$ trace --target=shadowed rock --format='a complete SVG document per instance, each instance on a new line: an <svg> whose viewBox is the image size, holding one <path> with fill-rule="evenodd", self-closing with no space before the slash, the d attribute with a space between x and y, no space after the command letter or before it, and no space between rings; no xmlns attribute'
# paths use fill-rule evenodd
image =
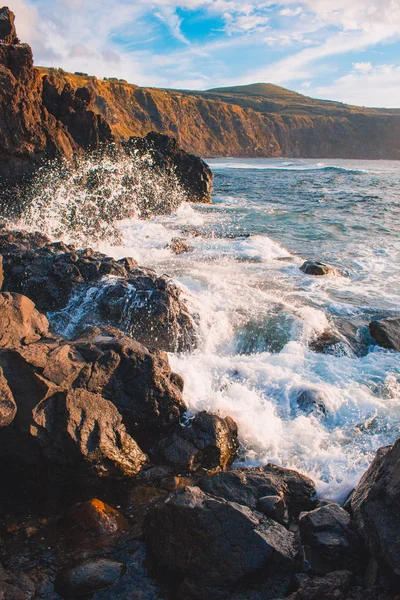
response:
<svg viewBox="0 0 400 600"><path fill-rule="evenodd" d="M108 588L119 580L125 573L126 567L123 563L104 558L96 558L82 561L74 565L67 567L58 573L55 583L55 590L63 599L85 597L94 593Z"/></svg>
<svg viewBox="0 0 400 600"><path fill-rule="evenodd" d="M400 317L394 317L392 318L384 319L377 321L372 321L369 325L370 334L377 344L385 348L395 350L400 352Z"/></svg>
<svg viewBox="0 0 400 600"><path fill-rule="evenodd" d="M321 262L315 261L307 261L302 264L303 265L299 268L306 274L317 276L332 275L341 275L338 269L330 265Z"/></svg>
<svg viewBox="0 0 400 600"><path fill-rule="evenodd" d="M294 568L295 544L294 535L277 523L246 507L211 496L194 487L172 494L167 501L151 509L146 520L145 539L158 565L174 572L183 580L177 594L177 598L229 598L229 590L234 589L246 581L246 589L251 590L252 584L258 582L267 583L263 598L276 598L287 589L289 577Z"/></svg>
<svg viewBox="0 0 400 600"><path fill-rule="evenodd" d="M231 465L236 456L239 445L238 438L237 425L230 417L222 418L216 415L209 414L203 411L194 416L186 426L180 426L170 435L162 440L158 446L157 451L167 463L173 466L180 472L193 472L203 469L209 470L224 469Z"/></svg>
<svg viewBox="0 0 400 600"><path fill-rule="evenodd" d="M3 371L0 366L0 427L5 427L9 425L13 420L15 416L17 409L15 401L11 391L8 385L7 381L4 376Z"/></svg>
<svg viewBox="0 0 400 600"><path fill-rule="evenodd" d="M351 508L355 525L363 538L369 551L376 560L385 575L389 577L398 590L400 583L400 444L400 439L392 446L379 449L373 462L362 478L351 499Z"/></svg>

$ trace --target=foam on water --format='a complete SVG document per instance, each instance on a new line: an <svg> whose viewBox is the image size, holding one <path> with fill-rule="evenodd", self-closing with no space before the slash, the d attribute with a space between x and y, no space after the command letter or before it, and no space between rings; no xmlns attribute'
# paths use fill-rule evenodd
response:
<svg viewBox="0 0 400 600"><path fill-rule="evenodd" d="M342 500L367 468L379 446L391 443L400 435L400 363L398 353L376 348L368 336L368 322L377 315L400 315L400 223L397 196L400 165L365 161L246 161L229 159L210 161L216 173L215 202L212 206L182 204L170 214L141 221L135 213L119 222L119 240L97 237L97 248L117 258L132 256L142 265L172 276L182 289L191 311L199 316L199 346L195 352L182 355L170 354L171 367L185 378L184 396L190 411L208 410L232 416L238 422L241 445L239 464L254 465L272 462L302 471L315 479L320 494ZM349 327L354 338L345 350L338 347L330 354L318 354L308 346L326 331ZM346 270L346 277L309 277L299 270L305 258L322 259ZM302 390L318 391L325 398L326 414L303 414L295 399ZM172 238L185 236L193 252L176 256L166 247ZM56 204L68 204L65 195L77 192L68 183L57 191ZM110 198L118 198L121 189L118 177ZM360 342L361 352L353 350Z"/></svg>

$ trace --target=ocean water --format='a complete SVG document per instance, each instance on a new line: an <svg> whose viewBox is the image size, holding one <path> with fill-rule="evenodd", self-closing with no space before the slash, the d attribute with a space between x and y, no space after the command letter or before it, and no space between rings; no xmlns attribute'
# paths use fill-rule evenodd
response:
<svg viewBox="0 0 400 600"><path fill-rule="evenodd" d="M185 378L184 396L191 414L204 409L233 417L238 422L241 450L237 465L259 465L271 462L299 470L313 478L321 496L343 500L369 465L377 448L400 437L400 354L375 346L368 334L368 323L375 318L400 315L400 161L295 160L283 159L209 159L215 178L212 205L181 204L171 215L142 220L133 216L118 223L121 238L118 244L97 240L97 248L115 257L133 256L140 264L169 275L181 286L185 298L198 323L199 347L192 354L170 354L171 367ZM320 260L341 268L342 276L312 277L299 270L305 259ZM320 393L324 398L326 412L305 413L298 407L297 396L308 389ZM325 353L313 351L312 344L326 331L335 333L339 341ZM175 237L186 237L193 251L176 257L166 246Z"/></svg>

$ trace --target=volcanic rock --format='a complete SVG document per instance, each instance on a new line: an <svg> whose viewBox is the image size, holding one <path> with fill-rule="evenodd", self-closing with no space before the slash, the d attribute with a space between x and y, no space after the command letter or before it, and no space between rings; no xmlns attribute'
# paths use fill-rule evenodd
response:
<svg viewBox="0 0 400 600"><path fill-rule="evenodd" d="M0 596L1 600L31 600L35 595L35 586L29 577L22 573L12 573L5 570L0 564Z"/></svg>
<svg viewBox="0 0 400 600"><path fill-rule="evenodd" d="M193 417L186 426L179 426L173 433L162 440L157 449L165 461L176 468L180 472L193 472L203 469L209 470L224 469L231 465L236 456L239 445L238 440L237 424L229 417L223 418L202 411Z"/></svg>
<svg viewBox="0 0 400 600"><path fill-rule="evenodd" d="M3 292L0 295L0 348L9 348L18 346L22 343L28 343L39 340L43 336L48 335L48 322L45 316L41 314L37 311L33 302L28 298L22 295Z"/></svg>
<svg viewBox="0 0 400 600"><path fill-rule="evenodd" d="M294 535L277 523L246 507L211 496L194 487L190 487L171 495L167 501L151 508L146 520L145 538L149 548L158 565L174 572L183 579L177 598L228 598L231 590L246 582L246 589L250 590L253 582L268 583L263 598L276 598L287 589L289 578L294 568L295 544Z"/></svg>
<svg viewBox="0 0 400 600"><path fill-rule="evenodd" d="M126 568L123 563L104 558L95 558L86 560L66 568L58 573L55 583L55 591L64 599L73 598L86 597L98 591L106 589L115 583L124 575Z"/></svg>
<svg viewBox="0 0 400 600"><path fill-rule="evenodd" d="M257 510L260 499L266 496L278 496L283 498L288 509L290 517L297 517L301 511L308 511L314 508L316 493L312 480L294 471L269 464L263 467L246 468L234 469L205 477L200 481L199 485L203 491L214 496L249 507L253 510Z"/></svg>
<svg viewBox="0 0 400 600"><path fill-rule="evenodd" d="M128 529L128 523L123 515L116 510L97 498L93 498L92 500L76 504L69 510L67 517L69 532L75 535L89 534L89 536L97 537L101 537L113 535L124 532Z"/></svg>
<svg viewBox="0 0 400 600"><path fill-rule="evenodd" d="M142 154L149 154L157 166L163 169L168 169L176 174L178 180L187 194L189 201L196 202L211 202L211 198L213 179L213 175L211 170L205 162L199 157L189 153L180 148L176 139L153 131L147 134L145 138L135 137L131 137L124 147L128 153L139 152Z"/></svg>
<svg viewBox="0 0 400 600"><path fill-rule="evenodd" d="M384 319L377 321L372 321L369 325L370 334L377 344L385 348L400 351L400 317L394 317L392 318Z"/></svg>
<svg viewBox="0 0 400 600"><path fill-rule="evenodd" d="M300 513L299 526L303 549L303 568L313 574L322 575L345 568L351 570L361 567L357 562L360 558L360 546L357 536L350 526L350 514L334 502L326 505L309 512Z"/></svg>
<svg viewBox="0 0 400 600"><path fill-rule="evenodd" d="M10 425L14 418L17 410L16 404L14 398L6 380L4 376L3 371L0 366L0 427L4 427Z"/></svg>
<svg viewBox="0 0 400 600"><path fill-rule="evenodd" d="M332 275L338 275L340 274L337 268L334 267L321 262L315 261L307 261L302 264L303 265L299 268L306 274L317 276Z"/></svg>
<svg viewBox="0 0 400 600"><path fill-rule="evenodd" d="M127 433L120 414L113 404L99 395L80 389L76 389L65 393L59 393L44 400L33 411L33 424L31 428L32 435L37 437L44 452L52 462L80 467L85 462L98 476L111 476L122 475L128 477L136 476L147 461L146 457L135 442Z"/></svg>
<svg viewBox="0 0 400 600"><path fill-rule="evenodd" d="M368 549L377 562L384 574L390 578L395 588L399 589L400 579L400 439L392 446L379 449L374 460L358 485L351 500L351 508L355 525L363 538Z"/></svg>

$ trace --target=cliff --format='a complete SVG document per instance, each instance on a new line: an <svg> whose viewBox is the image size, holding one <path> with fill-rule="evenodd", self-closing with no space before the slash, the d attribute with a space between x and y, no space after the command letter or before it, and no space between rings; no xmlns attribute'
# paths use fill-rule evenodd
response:
<svg viewBox="0 0 400 600"><path fill-rule="evenodd" d="M58 69L40 68L40 72L45 76L60 90L68 83L74 89L84 86L89 89L95 98L93 108L107 120L115 137L124 140L132 136L141 136L153 131L175 136L182 147L187 151L206 156L266 157L304 157L390 159L400 159L400 110L371 109L346 105L338 102L316 100L270 84L258 84L233 88L224 88L200 92L144 88L116 79L103 80L84 74L71 74Z"/></svg>

